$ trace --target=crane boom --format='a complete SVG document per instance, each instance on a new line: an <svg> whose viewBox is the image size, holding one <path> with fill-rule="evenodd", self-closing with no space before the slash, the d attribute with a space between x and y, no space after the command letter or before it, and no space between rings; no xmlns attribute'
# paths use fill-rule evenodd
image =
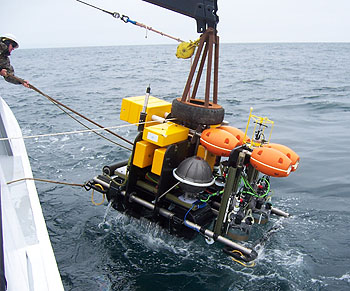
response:
<svg viewBox="0 0 350 291"><path fill-rule="evenodd" d="M217 6L217 0L142 0L156 5L179 13L193 18L197 21L197 33L203 33L207 28L211 27L215 29L218 22L219 22L219 18L216 13L218 9Z"/></svg>

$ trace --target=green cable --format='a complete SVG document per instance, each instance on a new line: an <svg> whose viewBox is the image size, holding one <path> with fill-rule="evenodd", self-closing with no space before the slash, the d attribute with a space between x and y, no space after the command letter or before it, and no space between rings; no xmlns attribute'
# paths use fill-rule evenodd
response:
<svg viewBox="0 0 350 291"><path fill-rule="evenodd" d="M265 197L270 191L270 185L269 181L265 178L263 177L262 179L267 183L268 187L268 188L264 195Z"/></svg>
<svg viewBox="0 0 350 291"><path fill-rule="evenodd" d="M158 184L158 181L157 181L150 176L148 172L146 175L146 179L147 178L152 182L156 184Z"/></svg>
<svg viewBox="0 0 350 291"><path fill-rule="evenodd" d="M223 193L224 191L223 190L219 192L220 191L218 191L212 194L208 195L207 199L203 200L205 199L200 199L201 202L208 202L211 197L218 195Z"/></svg>
<svg viewBox="0 0 350 291"><path fill-rule="evenodd" d="M265 178L261 178L261 180L265 181L267 183L268 187L266 191L263 195L257 195L253 188L251 186L246 180L242 175L242 177L243 181L246 187L251 189L252 191L253 192L246 191L242 192L253 196L254 196L258 198L262 198L266 196L270 191L270 185L269 181Z"/></svg>
<svg viewBox="0 0 350 291"><path fill-rule="evenodd" d="M242 176L243 181L246 187L250 188L254 193L255 193L255 192L251 185L250 184L249 182L248 184L248 180L247 182L244 176Z"/></svg>

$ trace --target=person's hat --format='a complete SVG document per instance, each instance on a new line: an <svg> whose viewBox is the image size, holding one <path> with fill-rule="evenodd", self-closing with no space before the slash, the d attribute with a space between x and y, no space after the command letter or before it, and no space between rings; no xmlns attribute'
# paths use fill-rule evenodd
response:
<svg viewBox="0 0 350 291"><path fill-rule="evenodd" d="M14 35L10 34L5 34L1 36L0 39L1 42L6 42L4 41L9 40L13 43L13 47L15 48L18 48L19 47L19 43Z"/></svg>

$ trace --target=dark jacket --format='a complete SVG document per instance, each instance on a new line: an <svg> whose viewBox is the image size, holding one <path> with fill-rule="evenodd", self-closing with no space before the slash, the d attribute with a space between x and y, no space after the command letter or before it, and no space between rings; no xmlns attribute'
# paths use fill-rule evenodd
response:
<svg viewBox="0 0 350 291"><path fill-rule="evenodd" d="M9 55L8 51L8 47L4 43L0 42L0 70L2 69L6 69L8 74L14 74L14 69L12 65L10 63ZM20 84L22 83L9 76L6 77L4 77L5 80L11 83L16 84Z"/></svg>

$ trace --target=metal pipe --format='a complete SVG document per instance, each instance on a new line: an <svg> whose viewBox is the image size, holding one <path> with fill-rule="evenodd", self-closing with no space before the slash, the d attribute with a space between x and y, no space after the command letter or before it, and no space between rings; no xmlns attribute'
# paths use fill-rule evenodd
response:
<svg viewBox="0 0 350 291"><path fill-rule="evenodd" d="M279 209L272 207L271 208L271 213L272 213L279 216L288 217L290 216L290 214Z"/></svg>
<svg viewBox="0 0 350 291"><path fill-rule="evenodd" d="M187 100L187 98L190 88L198 63L204 44L204 43L206 40L207 34L205 33L201 36L199 45L195 56L194 61L191 67L189 75L184 89L181 101L184 102L188 101Z"/></svg>
<svg viewBox="0 0 350 291"><path fill-rule="evenodd" d="M114 175L114 171L118 168L125 166L128 164L128 160L126 160L124 161L118 162L114 164L110 165L108 165L104 166L102 172L110 176Z"/></svg>
<svg viewBox="0 0 350 291"><path fill-rule="evenodd" d="M218 96L218 77L219 59L219 38L216 34L215 36L215 45L214 64L214 74L213 93L213 104L217 104Z"/></svg>
<svg viewBox="0 0 350 291"><path fill-rule="evenodd" d="M196 79L195 84L193 88L192 95L191 99L195 99L198 89L198 88L202 74L205 63L206 57L207 57L208 47L208 43L206 43L205 46L202 56L202 57L199 68L198 70Z"/></svg>
<svg viewBox="0 0 350 291"><path fill-rule="evenodd" d="M222 229L227 212L229 201L231 196L232 190L235 186L236 183L237 185L237 179L236 175L237 171L237 168L229 167L226 184L224 189L224 193L223 193L219 210L219 214L215 224L214 231L217 235L222 233Z"/></svg>
<svg viewBox="0 0 350 291"><path fill-rule="evenodd" d="M94 180L93 181L97 184L98 184L102 185L104 189L109 189L110 187L110 183L108 183L102 180L97 177L96 177L92 179Z"/></svg>
<svg viewBox="0 0 350 291"><path fill-rule="evenodd" d="M159 123L163 123L167 120L164 118L156 115L152 115L152 121L159 122Z"/></svg>
<svg viewBox="0 0 350 291"><path fill-rule="evenodd" d="M132 194L129 197L129 198L131 202L135 202L153 211L155 207L153 204L147 201ZM165 217L169 219L171 219L174 215L175 214L163 208L159 208L159 214L160 214Z"/></svg>
<svg viewBox="0 0 350 291"><path fill-rule="evenodd" d="M208 41L208 51L207 70L206 82L205 95L205 101L204 105L207 109L209 107L210 93L211 78L212 70L212 63L213 59L212 54L213 56L214 31L210 31L211 33L209 34Z"/></svg>
<svg viewBox="0 0 350 291"><path fill-rule="evenodd" d="M207 230L209 229L204 229L204 234L209 237L212 238L216 239L217 241L226 245L241 252L245 255L250 256L255 256L256 254L254 250L245 247L226 238L220 235L216 236L213 231ZM151 203L140 198L132 194L129 197L129 198L131 202L135 202L151 210L154 210L155 206ZM163 208L159 208L158 210L160 215L161 215L169 219L176 215L175 214ZM201 226L190 221L186 220L185 221L185 225L199 232L202 228Z"/></svg>
<svg viewBox="0 0 350 291"><path fill-rule="evenodd" d="M197 224L187 220L185 220L185 225L199 232L200 230L205 235L216 240L221 243L225 245L234 249L238 250L247 256L256 256L256 252L252 249L247 248L224 237L220 235L215 235L214 232L207 229L203 230L201 226ZM148 209L153 211L155 209L155 205L147 201L132 194L130 194L129 198L130 202L134 202ZM162 208L158 208L159 214L168 219L172 219L175 215L174 213L166 209ZM109 184L101 180L96 177L94 181L100 184L104 187L109 188ZM126 195L126 191L120 191L121 195Z"/></svg>
<svg viewBox="0 0 350 291"><path fill-rule="evenodd" d="M216 237L216 240L234 249L238 250L244 254L245 255L250 256L254 256L256 255L254 250L247 248L224 237L220 235ZM201 229L201 226L187 220L186 219L186 224L198 231ZM205 235L211 238L215 238L215 233L207 229L205 229L204 232Z"/></svg>

